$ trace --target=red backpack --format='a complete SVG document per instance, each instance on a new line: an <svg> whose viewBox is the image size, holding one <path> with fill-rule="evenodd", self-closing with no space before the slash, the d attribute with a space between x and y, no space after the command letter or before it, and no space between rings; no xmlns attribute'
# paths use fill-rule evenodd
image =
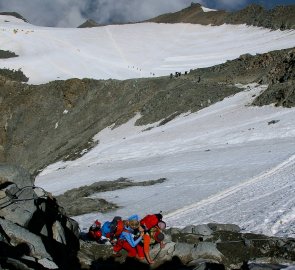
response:
<svg viewBox="0 0 295 270"><path fill-rule="evenodd" d="M94 240L99 241L102 235L101 228L101 224L97 219L91 226L89 229L88 234L89 237Z"/></svg>
<svg viewBox="0 0 295 270"><path fill-rule="evenodd" d="M115 233L115 237L119 237L123 231L124 229L124 224L123 220L119 220L118 219Z"/></svg>
<svg viewBox="0 0 295 270"><path fill-rule="evenodd" d="M150 214L152 215L148 215L143 218L140 222L141 226L145 228L147 230L149 230L154 227L157 226L158 223L161 219L158 217L161 215L157 214Z"/></svg>

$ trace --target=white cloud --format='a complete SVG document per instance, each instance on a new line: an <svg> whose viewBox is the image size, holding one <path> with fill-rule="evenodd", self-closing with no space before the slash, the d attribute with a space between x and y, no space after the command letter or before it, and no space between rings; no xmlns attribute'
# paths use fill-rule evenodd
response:
<svg viewBox="0 0 295 270"><path fill-rule="evenodd" d="M0 0L0 11L12 11L20 13L24 17L33 24L45 26L76 27L88 19L92 19L99 23L103 24L123 22L133 22L145 20L165 13L178 11L188 6L193 2L197 2L209 8L220 9L227 9L231 10L243 8L250 0L82 0L21 0Z"/></svg>
<svg viewBox="0 0 295 270"><path fill-rule="evenodd" d="M21 0L23 1L13 0L6 1L0 0L0 11L13 11L19 13L33 24L47 26L75 27L81 24L87 19L93 19L100 23L119 22L138 21L147 19L164 13L177 11L190 5L193 0L107 0L86 0L82 1L78 0Z"/></svg>
<svg viewBox="0 0 295 270"><path fill-rule="evenodd" d="M22 1L16 0L11 0L3 2L0 1L0 11L6 11L17 12L20 14L30 22L37 25L48 26L75 26L85 20L81 14L81 9L82 11L85 5L78 0L52 0L50 1L46 0L42 1L38 0L26 0Z"/></svg>

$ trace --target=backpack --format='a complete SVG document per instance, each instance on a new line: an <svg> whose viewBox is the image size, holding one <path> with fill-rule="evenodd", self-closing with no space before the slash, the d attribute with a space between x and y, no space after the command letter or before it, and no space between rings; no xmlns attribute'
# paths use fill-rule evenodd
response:
<svg viewBox="0 0 295 270"><path fill-rule="evenodd" d="M93 231L90 230L88 233L89 238L94 240L96 241L100 241L102 236L102 234L101 230L97 230Z"/></svg>
<svg viewBox="0 0 295 270"><path fill-rule="evenodd" d="M88 236L92 239L98 241L99 241L102 235L101 228L101 224L97 219L90 227L88 232Z"/></svg>
<svg viewBox="0 0 295 270"><path fill-rule="evenodd" d="M140 224L144 229L149 230L154 227L157 226L158 222L162 220L162 215L160 214L150 214L152 215L148 215L143 218L140 222Z"/></svg>
<svg viewBox="0 0 295 270"><path fill-rule="evenodd" d="M112 234L116 237L121 236L119 235L123 232L124 228L124 223L121 217L114 217L114 218L111 223L110 226L110 230Z"/></svg>

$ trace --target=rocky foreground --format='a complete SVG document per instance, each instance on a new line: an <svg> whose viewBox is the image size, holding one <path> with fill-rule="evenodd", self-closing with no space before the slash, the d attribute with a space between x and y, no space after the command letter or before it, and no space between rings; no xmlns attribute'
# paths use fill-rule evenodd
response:
<svg viewBox="0 0 295 270"><path fill-rule="evenodd" d="M99 244L92 241L83 240L77 222L67 216L63 208L59 206L55 198L44 190L34 186L34 179L25 169L16 166L0 165L0 269L18 269L22 270L33 269L123 269L167 269L171 270L194 269L282 269L295 263L295 239L289 238L280 238L243 232L237 225L229 224L205 224L188 226L182 229L170 228L165 231L165 246L162 250L158 245L152 247L151 254L156 261L154 265L150 266L144 262L128 259L124 253L118 258L112 257L112 246Z"/></svg>

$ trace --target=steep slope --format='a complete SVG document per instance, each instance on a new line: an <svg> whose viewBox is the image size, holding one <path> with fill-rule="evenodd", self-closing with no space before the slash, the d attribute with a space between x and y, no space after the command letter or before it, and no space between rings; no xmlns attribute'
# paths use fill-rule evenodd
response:
<svg viewBox="0 0 295 270"><path fill-rule="evenodd" d="M212 103L241 90L233 86L224 86L217 83L205 84L198 84L193 76L188 76L170 81L169 78L147 79L120 81L111 80L105 81L98 81L86 79L82 80L74 79L66 81L57 81L39 86L26 85L2 79L0 83L1 91L1 130L0 135L2 148L0 156L2 162L21 164L33 172L52 162L62 158L72 158L84 149L92 146L92 137L100 130L114 123L120 124L125 122L140 111L144 116L139 123L155 122L170 115L177 111L179 113L190 110L195 111L207 105L210 98Z"/></svg>
<svg viewBox="0 0 295 270"><path fill-rule="evenodd" d="M294 64L294 49L253 56L243 56L238 59L215 67L195 70L186 75L176 78L163 77L151 79L143 79L120 81L113 80L99 81L86 79L82 80L74 79L66 81L57 81L38 86L28 85L10 81L4 78L0 80L1 116L0 140L2 145L0 154L1 162L21 164L30 170L34 172L59 159L74 159L84 148L90 148L94 145L92 141L93 136L102 129L115 123L118 125L127 121L139 111L142 116L136 124L147 124L166 119L162 124L171 120L180 113L199 110L242 90L232 85L236 83L245 83L259 82L263 83L280 82L285 76L291 87L295 68L286 70L292 70L288 77L285 72L285 68ZM294 93L287 96L287 99L291 101L294 97Z"/></svg>

